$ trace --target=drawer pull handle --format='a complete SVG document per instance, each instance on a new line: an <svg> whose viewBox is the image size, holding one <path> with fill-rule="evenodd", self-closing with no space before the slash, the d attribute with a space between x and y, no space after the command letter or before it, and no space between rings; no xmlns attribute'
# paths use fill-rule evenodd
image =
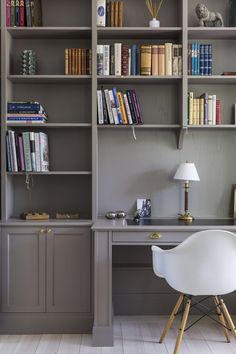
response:
<svg viewBox="0 0 236 354"><path fill-rule="evenodd" d="M52 231L51 229L47 229L47 233L49 234L53 232Z"/></svg>
<svg viewBox="0 0 236 354"><path fill-rule="evenodd" d="M41 234L45 233L46 230L45 229L41 229L40 231L40 235Z"/></svg>
<svg viewBox="0 0 236 354"><path fill-rule="evenodd" d="M163 237L162 236L160 233L156 232L153 233L148 237L153 240L157 240Z"/></svg>

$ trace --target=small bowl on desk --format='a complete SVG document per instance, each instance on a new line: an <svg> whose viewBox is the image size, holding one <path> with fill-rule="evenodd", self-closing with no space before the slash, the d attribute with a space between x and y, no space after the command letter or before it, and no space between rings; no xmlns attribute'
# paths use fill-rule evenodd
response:
<svg viewBox="0 0 236 354"><path fill-rule="evenodd" d="M116 219L116 212L115 212L110 211L106 213L105 216L108 220L112 220Z"/></svg>
<svg viewBox="0 0 236 354"><path fill-rule="evenodd" d="M124 211L123 211L119 210L121 211L116 211L116 218L119 219L125 219L125 218L127 215L128 214Z"/></svg>

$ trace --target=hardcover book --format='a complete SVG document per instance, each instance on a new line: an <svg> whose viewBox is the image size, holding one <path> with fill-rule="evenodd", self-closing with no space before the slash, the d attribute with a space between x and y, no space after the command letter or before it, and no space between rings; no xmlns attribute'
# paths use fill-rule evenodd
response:
<svg viewBox="0 0 236 354"><path fill-rule="evenodd" d="M141 75L150 76L151 74L151 45L142 45L141 48Z"/></svg>
<svg viewBox="0 0 236 354"><path fill-rule="evenodd" d="M106 25L106 0L97 0L97 26L100 27L105 27Z"/></svg>

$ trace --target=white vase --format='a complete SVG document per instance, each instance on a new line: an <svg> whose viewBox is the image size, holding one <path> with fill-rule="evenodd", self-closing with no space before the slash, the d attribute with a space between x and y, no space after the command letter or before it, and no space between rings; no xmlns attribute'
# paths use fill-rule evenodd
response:
<svg viewBox="0 0 236 354"><path fill-rule="evenodd" d="M149 27L160 27L160 21L155 18L153 18L153 19L149 21Z"/></svg>

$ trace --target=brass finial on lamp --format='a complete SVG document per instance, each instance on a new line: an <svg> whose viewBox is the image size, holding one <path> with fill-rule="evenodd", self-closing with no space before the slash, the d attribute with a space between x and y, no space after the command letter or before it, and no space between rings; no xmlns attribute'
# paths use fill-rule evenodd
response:
<svg viewBox="0 0 236 354"><path fill-rule="evenodd" d="M185 163L181 163L178 168L174 176L174 179L179 180L184 180L185 200L185 212L178 218L187 222L192 222L193 218L189 211L188 200L188 193L190 186L189 182L192 181L200 181L200 179L194 163L189 163L187 160Z"/></svg>

